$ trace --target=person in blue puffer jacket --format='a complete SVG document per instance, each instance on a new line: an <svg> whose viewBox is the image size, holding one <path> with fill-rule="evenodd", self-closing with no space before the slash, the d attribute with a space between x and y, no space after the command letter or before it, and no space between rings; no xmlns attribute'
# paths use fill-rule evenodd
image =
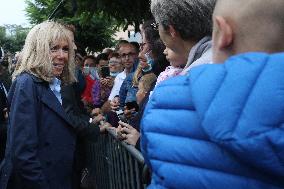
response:
<svg viewBox="0 0 284 189"><path fill-rule="evenodd" d="M203 65L192 69L187 76L180 76L172 78L160 84L154 91L145 110L141 125L141 148L146 163L152 171L152 179L149 188L174 188L197 189L201 188L216 189L269 189L284 188L284 66L284 52L284 44L282 40L284 35L283 11L284 1L250 0L218 0L213 14L213 61L220 64L213 64Z"/></svg>

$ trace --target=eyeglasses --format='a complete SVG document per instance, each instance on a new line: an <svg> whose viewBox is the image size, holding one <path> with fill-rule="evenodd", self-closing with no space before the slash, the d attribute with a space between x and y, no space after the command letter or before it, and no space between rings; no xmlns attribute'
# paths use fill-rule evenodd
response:
<svg viewBox="0 0 284 189"><path fill-rule="evenodd" d="M122 62L116 61L109 61L108 64L120 64Z"/></svg>
<svg viewBox="0 0 284 189"><path fill-rule="evenodd" d="M126 53L128 54L124 53L119 56L123 59L126 59L127 57L130 58L131 57L132 58L137 55L137 53L131 52L130 53Z"/></svg>

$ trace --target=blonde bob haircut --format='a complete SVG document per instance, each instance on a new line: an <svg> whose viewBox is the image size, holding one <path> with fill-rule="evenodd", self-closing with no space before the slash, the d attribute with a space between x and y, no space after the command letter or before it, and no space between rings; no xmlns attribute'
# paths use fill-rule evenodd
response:
<svg viewBox="0 0 284 189"><path fill-rule="evenodd" d="M20 73L27 72L45 81L50 82L54 78L53 71L53 66L50 54L50 49L52 45L61 40L64 40L68 42L69 49L68 56L68 63L64 67L63 71L60 77L63 84L67 84L76 81L75 76L75 66L74 61L75 53L73 47L73 33L67 28L63 25L53 21L46 21L33 27L28 34L25 41L25 44L21 53L22 57L19 67L14 71L13 76L13 81Z"/></svg>

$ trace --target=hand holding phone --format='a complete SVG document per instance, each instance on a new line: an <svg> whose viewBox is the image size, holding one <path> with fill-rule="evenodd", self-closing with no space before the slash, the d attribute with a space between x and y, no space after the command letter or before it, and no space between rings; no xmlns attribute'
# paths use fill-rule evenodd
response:
<svg viewBox="0 0 284 189"><path fill-rule="evenodd" d="M127 102L125 103L125 107L129 110L135 110L137 113L139 109L139 106L136 101L130 101L132 102Z"/></svg>
<svg viewBox="0 0 284 189"><path fill-rule="evenodd" d="M105 66L101 67L101 77L104 78L111 76L110 75L110 71L108 66Z"/></svg>

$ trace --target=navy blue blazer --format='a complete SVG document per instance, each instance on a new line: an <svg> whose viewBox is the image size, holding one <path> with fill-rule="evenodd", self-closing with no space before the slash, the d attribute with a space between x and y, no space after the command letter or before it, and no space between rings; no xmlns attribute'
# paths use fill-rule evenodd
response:
<svg viewBox="0 0 284 189"><path fill-rule="evenodd" d="M10 107L10 124L8 127L8 135L5 158L0 168L0 189L10 188L17 189L72 189L72 169L76 138L75 132L71 125L63 108L49 87L48 83L28 73L23 73L17 77L13 83L9 92L8 99Z"/></svg>

